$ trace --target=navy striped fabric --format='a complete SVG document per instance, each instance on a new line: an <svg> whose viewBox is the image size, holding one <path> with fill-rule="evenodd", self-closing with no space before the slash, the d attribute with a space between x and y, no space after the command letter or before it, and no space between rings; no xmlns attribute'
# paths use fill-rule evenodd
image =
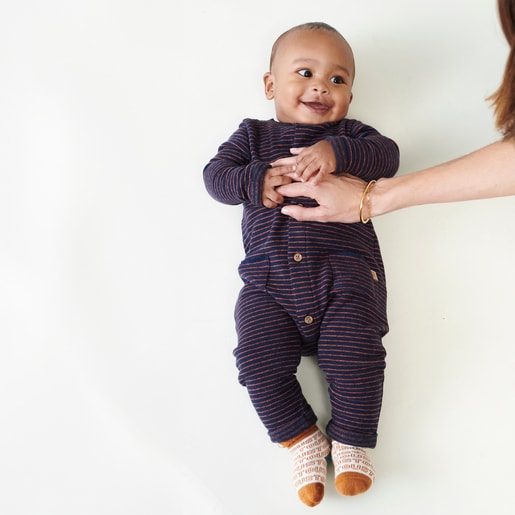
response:
<svg viewBox="0 0 515 515"><path fill-rule="evenodd" d="M238 345L235 353L240 382L246 386L254 406L273 441L280 442L292 438L315 423L316 416L304 398L295 375L301 355L317 354L320 366L328 380L332 414L326 433L332 438L343 443L365 447L375 447L381 402L385 362L385 352L380 339L387 333L385 274L377 238L372 224L341 224L309 222L303 223L281 214L280 208L268 209L261 205L261 187L264 174L272 161L290 155L289 148L309 146L323 139L330 140L337 162L336 174L349 173L367 180L393 176L400 165L397 144L367 125L350 119L319 125L303 125L246 119L203 170L206 188L217 201L233 205L243 204L242 228L245 257L238 270L244 283L235 310ZM313 200L295 197L285 202L317 205Z"/></svg>

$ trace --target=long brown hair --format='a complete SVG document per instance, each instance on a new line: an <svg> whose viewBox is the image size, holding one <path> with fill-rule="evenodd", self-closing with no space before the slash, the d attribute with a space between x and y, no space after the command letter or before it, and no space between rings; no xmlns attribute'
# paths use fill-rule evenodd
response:
<svg viewBox="0 0 515 515"><path fill-rule="evenodd" d="M505 36L510 47L510 52L506 64L503 79L501 84L497 91L489 97L494 108L496 119L496 125L506 138L515 138L515 0L498 0L498 8L501 25Z"/></svg>

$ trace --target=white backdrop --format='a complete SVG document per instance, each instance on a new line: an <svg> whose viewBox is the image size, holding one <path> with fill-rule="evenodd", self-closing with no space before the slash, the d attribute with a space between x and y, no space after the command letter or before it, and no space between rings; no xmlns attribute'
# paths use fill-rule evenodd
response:
<svg viewBox="0 0 515 515"><path fill-rule="evenodd" d="M498 87L507 53L493 1L475 0L262 1L251 4L234 0L180 2L95 0L84 2L24 0L1 4L0 19L0 511L8 515L162 515L264 515L308 513L293 492L289 454L270 443L238 381L231 352L234 346L233 307L240 284L236 269L242 255L239 227L241 208L219 205L205 193L201 169L243 117L272 118L273 106L264 99L261 79L274 38L288 27L307 21L324 20L342 31L354 48L358 70L350 116L371 124L400 143L403 174L462 154L497 139L486 97ZM315 510L321 514L512 514L515 503L514 397L513 273L515 201L508 199L419 207L385 216L375 221L388 273L390 332L386 339L388 365L378 447L372 452L378 478L371 492L351 500L337 496L329 480L325 501ZM300 373L308 396L327 421L324 385L312 361L304 361Z"/></svg>

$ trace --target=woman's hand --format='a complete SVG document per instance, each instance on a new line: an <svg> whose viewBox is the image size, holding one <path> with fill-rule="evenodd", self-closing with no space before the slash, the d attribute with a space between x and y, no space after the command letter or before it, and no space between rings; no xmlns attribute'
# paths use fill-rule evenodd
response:
<svg viewBox="0 0 515 515"><path fill-rule="evenodd" d="M365 181L349 175L336 176L331 173L315 184L311 181L303 182L296 182L278 187L276 191L285 197L308 197L317 201L318 207L307 208L299 205L287 205L282 208L282 213L300 221L355 223L360 221L359 211L361 198L366 185Z"/></svg>

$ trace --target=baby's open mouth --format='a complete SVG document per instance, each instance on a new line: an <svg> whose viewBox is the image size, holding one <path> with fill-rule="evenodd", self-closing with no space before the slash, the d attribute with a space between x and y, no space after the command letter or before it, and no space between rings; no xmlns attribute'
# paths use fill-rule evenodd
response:
<svg viewBox="0 0 515 515"><path fill-rule="evenodd" d="M326 112L329 108L328 106L322 103L318 102L303 102L305 106L316 112L321 113Z"/></svg>

